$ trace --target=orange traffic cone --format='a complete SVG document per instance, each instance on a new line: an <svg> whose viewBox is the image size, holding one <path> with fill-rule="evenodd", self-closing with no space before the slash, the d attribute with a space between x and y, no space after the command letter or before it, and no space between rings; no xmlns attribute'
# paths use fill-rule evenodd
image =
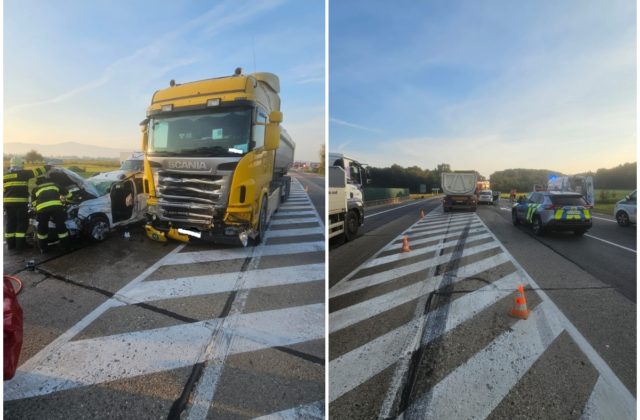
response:
<svg viewBox="0 0 640 420"><path fill-rule="evenodd" d="M424 210L421 210L420 217L422 219L425 217Z"/></svg>
<svg viewBox="0 0 640 420"><path fill-rule="evenodd" d="M529 310L527 308L526 299L524 293L524 285L519 285L517 290L515 299L514 306L511 312L511 316L522 319L527 319L529 314Z"/></svg>
<svg viewBox="0 0 640 420"><path fill-rule="evenodd" d="M402 252L408 252L411 250L409 246L408 237L406 234L403 239Z"/></svg>

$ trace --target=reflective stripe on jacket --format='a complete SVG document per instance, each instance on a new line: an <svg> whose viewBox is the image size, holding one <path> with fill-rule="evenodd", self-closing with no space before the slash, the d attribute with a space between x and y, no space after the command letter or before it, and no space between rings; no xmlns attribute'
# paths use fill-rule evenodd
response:
<svg viewBox="0 0 640 420"><path fill-rule="evenodd" d="M33 169L18 170L8 173L3 176L3 198L4 203L27 203L29 198L28 185L29 179L43 175L46 171L44 167L37 167Z"/></svg>
<svg viewBox="0 0 640 420"><path fill-rule="evenodd" d="M70 196L67 190L53 183L44 183L36 187L32 193L33 203L37 211L54 206L61 206L63 205L60 199L60 195Z"/></svg>

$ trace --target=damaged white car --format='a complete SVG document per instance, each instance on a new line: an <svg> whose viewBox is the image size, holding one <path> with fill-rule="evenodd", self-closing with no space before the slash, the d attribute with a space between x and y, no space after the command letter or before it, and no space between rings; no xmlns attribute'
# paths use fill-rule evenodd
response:
<svg viewBox="0 0 640 420"><path fill-rule="evenodd" d="M84 179L74 172L64 168L54 168L48 173L51 180L57 184L66 188L72 195L66 206L67 216L66 226L72 237L85 237L93 241L103 241L115 228L144 220L147 203L147 196L143 192L141 172L121 170L99 174L88 179ZM38 221L31 219L35 230ZM51 221L49 227L54 227Z"/></svg>

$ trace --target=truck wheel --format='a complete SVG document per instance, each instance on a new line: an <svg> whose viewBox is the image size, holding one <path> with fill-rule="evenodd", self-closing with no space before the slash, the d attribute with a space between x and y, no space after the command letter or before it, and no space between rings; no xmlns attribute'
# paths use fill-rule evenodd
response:
<svg viewBox="0 0 640 420"><path fill-rule="evenodd" d="M266 197L263 197L261 207L259 218L258 235L254 238L253 243L255 247L260 244L264 238L266 230L267 208L267 202Z"/></svg>
<svg viewBox="0 0 640 420"><path fill-rule="evenodd" d="M619 211L616 215L616 219L619 226L628 226L630 222L628 214L624 211Z"/></svg>
<svg viewBox="0 0 640 420"><path fill-rule="evenodd" d="M86 229L86 234L92 242L101 242L108 238L110 231L109 222L107 218L103 215L98 214L91 217L88 222Z"/></svg>
<svg viewBox="0 0 640 420"><path fill-rule="evenodd" d="M359 225L358 221L358 217L355 211L352 210L347 213L345 221L345 226L344 231L345 241L349 241L355 238L357 234L358 229Z"/></svg>
<svg viewBox="0 0 640 420"><path fill-rule="evenodd" d="M512 211L512 222L514 226L516 226L520 225L520 222L518 218L517 217L517 213L514 209L514 211Z"/></svg>
<svg viewBox="0 0 640 420"><path fill-rule="evenodd" d="M532 229L533 233L537 236L542 236L544 233L544 229L543 229L541 220L539 216L535 216L532 222Z"/></svg>

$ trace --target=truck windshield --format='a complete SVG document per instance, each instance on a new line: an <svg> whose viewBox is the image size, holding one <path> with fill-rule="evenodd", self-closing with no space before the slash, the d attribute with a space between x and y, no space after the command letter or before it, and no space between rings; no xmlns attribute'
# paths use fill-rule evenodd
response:
<svg viewBox="0 0 640 420"><path fill-rule="evenodd" d="M212 112L193 114L184 114L173 116L151 118L149 129L149 154L191 155L204 156L241 156L249 151L251 134L252 114L252 108L224 108Z"/></svg>

